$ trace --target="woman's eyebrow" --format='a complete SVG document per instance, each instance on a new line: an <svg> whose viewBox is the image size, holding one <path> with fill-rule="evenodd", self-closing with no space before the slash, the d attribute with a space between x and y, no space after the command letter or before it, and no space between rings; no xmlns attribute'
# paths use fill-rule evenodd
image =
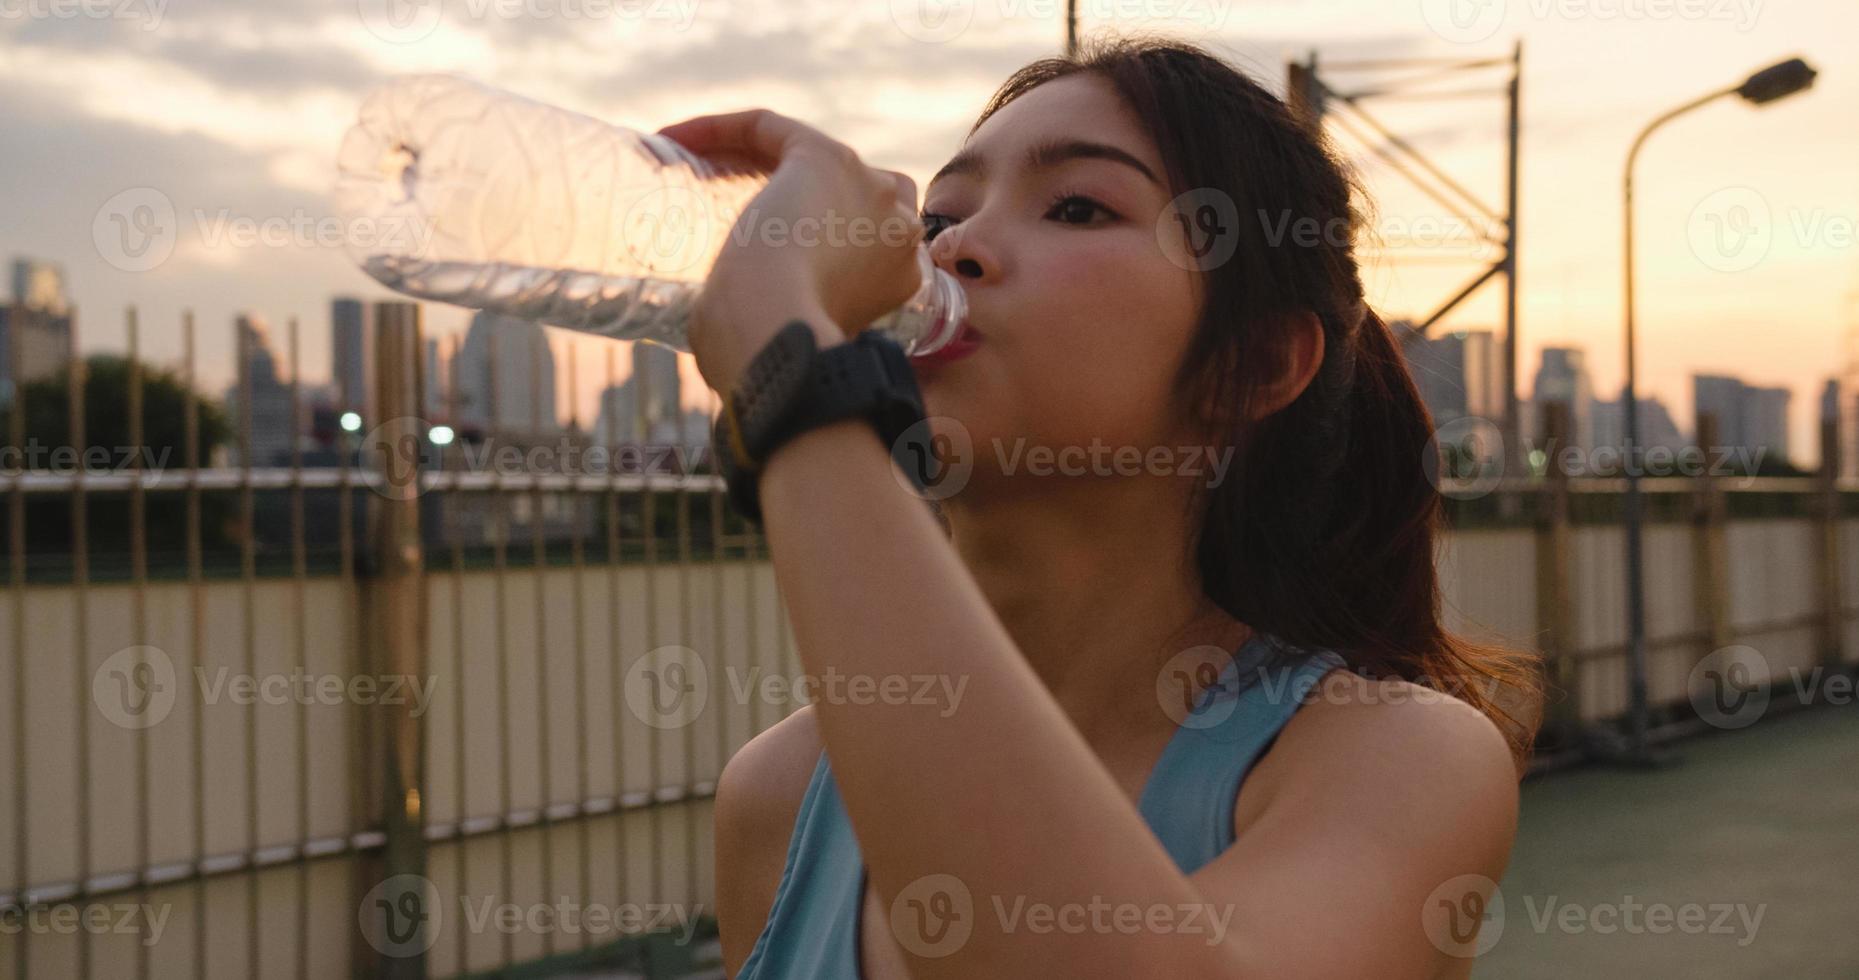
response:
<svg viewBox="0 0 1859 980"><path fill-rule="evenodd" d="M1055 138L1039 142L1029 147L1024 157L1025 168L1032 170L1046 169L1074 159L1099 159L1120 163L1135 169L1151 182L1159 185L1160 181L1151 169L1131 153L1109 144L1069 138ZM931 178L930 185L947 176L968 175L980 179L986 173L986 165L980 154L970 147L960 151Z"/></svg>

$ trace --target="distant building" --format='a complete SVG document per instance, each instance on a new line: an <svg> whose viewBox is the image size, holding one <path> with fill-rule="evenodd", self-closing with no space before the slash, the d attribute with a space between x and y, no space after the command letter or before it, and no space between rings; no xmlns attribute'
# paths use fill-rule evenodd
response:
<svg viewBox="0 0 1859 980"><path fill-rule="evenodd" d="M354 298L340 297L331 301L331 326L332 360L330 376L337 401L368 418L371 414L366 410L370 400L368 357L370 334L368 327L368 309L362 301Z"/></svg>
<svg viewBox="0 0 1859 980"><path fill-rule="evenodd" d="M456 398L459 424L484 433L497 433L508 439L524 440L538 436L552 437L560 430L556 412L555 365L544 328L535 322L484 312L475 315L451 365L451 380Z"/></svg>
<svg viewBox="0 0 1859 980"><path fill-rule="evenodd" d="M606 445L645 444L671 445L682 443L681 384L677 351L659 345L636 341L632 348L632 372L625 381L602 392L594 432L595 442Z"/></svg>
<svg viewBox="0 0 1859 980"><path fill-rule="evenodd" d="M280 375L275 355L271 348L268 328L263 319L255 314L243 313L236 318L235 331L244 359L243 367L250 393L249 445L251 466L259 467L288 465L292 444L298 436L291 387ZM227 390L226 407L233 427L232 454L236 463L246 423L242 384L236 380Z"/></svg>
<svg viewBox="0 0 1859 980"><path fill-rule="evenodd" d="M1579 348L1545 347L1542 353L1542 361L1534 381L1531 400L1533 418L1538 421L1545 417L1544 406L1558 402L1567 406L1570 425L1568 444L1583 448L1592 448L1595 444L1592 414L1594 401L1591 381L1585 365L1585 352ZM1534 443L1541 440L1541 431L1528 431L1525 440Z"/></svg>
<svg viewBox="0 0 1859 980"><path fill-rule="evenodd" d="M11 302L0 307L0 399L10 404L13 384L58 376L69 358L75 312L66 293L62 268L54 264L25 259L15 259L11 272ZM16 331L20 358L18 366L12 363Z"/></svg>
<svg viewBox="0 0 1859 980"><path fill-rule="evenodd" d="M1469 416L1500 422L1505 412L1504 348L1502 340L1486 329L1445 333L1436 336L1411 338L1403 347L1415 382L1437 425Z"/></svg>
<svg viewBox="0 0 1859 980"><path fill-rule="evenodd" d="M15 305L60 316L68 315L71 311L62 266L55 263L17 257L11 266L12 300Z"/></svg>
<svg viewBox="0 0 1859 980"><path fill-rule="evenodd" d="M1675 450L1682 448L1686 443L1668 408L1655 397L1643 397L1638 400L1638 438L1635 443L1641 448L1660 447ZM1626 441L1626 427L1623 398L1610 401L1597 401L1593 404L1591 416L1594 447L1622 448Z"/></svg>
<svg viewBox="0 0 1859 980"><path fill-rule="evenodd" d="M1785 461L1790 458L1787 419L1792 394L1787 388L1777 387L1768 388L1751 386L1734 376L1694 375L1693 380L1695 410L1700 418L1707 415L1715 417L1717 431L1716 444L1723 447L1763 451L1767 460Z"/></svg>

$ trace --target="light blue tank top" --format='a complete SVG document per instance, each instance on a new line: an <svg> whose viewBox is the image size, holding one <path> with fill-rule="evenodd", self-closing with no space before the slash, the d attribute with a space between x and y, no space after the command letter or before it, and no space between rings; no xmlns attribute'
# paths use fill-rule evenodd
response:
<svg viewBox="0 0 1859 980"><path fill-rule="evenodd" d="M1235 798L1244 778L1321 677L1344 662L1334 651L1303 652L1256 634L1236 654L1172 735L1142 791L1139 809L1154 834L1184 873L1193 873L1232 845ZM799 809L781 880L765 925L736 980L860 980L857 922L865 872L856 840L823 750Z"/></svg>

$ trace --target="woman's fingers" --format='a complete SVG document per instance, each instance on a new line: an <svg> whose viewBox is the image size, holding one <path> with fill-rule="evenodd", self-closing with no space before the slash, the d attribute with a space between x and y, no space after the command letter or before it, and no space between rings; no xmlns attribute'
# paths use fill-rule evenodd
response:
<svg viewBox="0 0 1859 980"><path fill-rule="evenodd" d="M805 124L767 109L757 108L726 113L699 116L662 128L658 132L700 155L726 154L745 158L766 169L772 169L797 146L815 141L834 143L829 137Z"/></svg>

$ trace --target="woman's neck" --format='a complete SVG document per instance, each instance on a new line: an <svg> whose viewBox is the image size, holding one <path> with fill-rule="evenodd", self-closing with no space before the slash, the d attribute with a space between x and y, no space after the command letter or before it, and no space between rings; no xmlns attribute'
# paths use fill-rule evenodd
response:
<svg viewBox="0 0 1859 980"><path fill-rule="evenodd" d="M1093 485L1088 492L1016 495L1011 499L981 500L981 494L966 494L958 506L945 508L956 549L1019 649L1077 727L1093 743L1165 722L1155 693L1158 673L1171 657L1190 647L1208 644L1236 650L1250 632L1203 596L1190 547L1191 531L1182 501L1134 481Z"/></svg>

